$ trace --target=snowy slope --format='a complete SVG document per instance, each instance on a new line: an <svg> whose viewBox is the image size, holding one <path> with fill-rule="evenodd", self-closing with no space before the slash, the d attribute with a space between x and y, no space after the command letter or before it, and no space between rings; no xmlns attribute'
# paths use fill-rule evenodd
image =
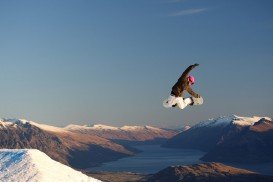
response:
<svg viewBox="0 0 273 182"><path fill-rule="evenodd" d="M76 181L85 182L97 182L101 181L87 176L82 173L60 163L53 160L41 151L34 149L0 149L0 181L11 182L24 182L28 181L30 182L34 181L43 182L58 182L62 181L69 182L78 182Z"/></svg>

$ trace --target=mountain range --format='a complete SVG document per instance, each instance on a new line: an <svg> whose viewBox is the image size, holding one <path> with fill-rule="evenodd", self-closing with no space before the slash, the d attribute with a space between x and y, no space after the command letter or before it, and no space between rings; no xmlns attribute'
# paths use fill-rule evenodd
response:
<svg viewBox="0 0 273 182"><path fill-rule="evenodd" d="M99 174L95 177L106 182L114 177L118 179L125 179L125 181L136 179L140 181L193 181L191 182L208 181L273 181L273 177L265 176L253 172L228 166L218 162L232 162L255 163L268 162L273 161L273 123L271 118L263 117L243 117L234 115L226 117L221 117L201 122L179 133L175 130L162 129L149 126L129 126L117 127L102 125L85 126L73 125L69 125L63 128L41 124L36 122L19 119L0 119L0 148L5 148L0 150L0 180L23 181L48 181L54 179L58 181L98 181L70 168L79 169L85 169L106 162L129 156L135 155L135 150L127 146L123 142L149 142L161 139L167 141L163 145L163 147L196 149L206 151L206 153L201 159L209 163L184 166L171 166L162 170L155 174L146 175L128 174L124 175L114 174L106 175L104 180Z"/></svg>
<svg viewBox="0 0 273 182"><path fill-rule="evenodd" d="M126 126L118 130L114 127L102 125L96 125L93 127L71 125L63 128L40 124L36 122L19 119L0 119L0 148L16 149L33 148L44 152L55 160L75 168L83 169L98 165L104 162L115 160L120 158L134 155L135 151L131 148L118 143L112 140L113 138L118 139L118 138L138 141L136 140L144 141L148 140L150 141L159 138L168 138L174 136L175 132L148 126ZM114 131L112 136L111 134L112 129ZM109 134L107 136L103 133L109 133Z"/></svg>
<svg viewBox="0 0 273 182"><path fill-rule="evenodd" d="M135 151L134 149L130 147L130 145L143 144L161 144L163 143L174 136L180 132L178 130L164 129L154 127L150 126L130 126L116 127L98 124L92 126L68 125L65 129L74 133L91 135L95 135L100 137L105 138L127 147L128 148Z"/></svg>
<svg viewBox="0 0 273 182"><path fill-rule="evenodd" d="M271 119L266 117L242 117L233 115L228 117L221 117L201 122L187 130L180 133L169 140L163 145L164 147L179 148L188 148L201 150L207 152L201 159L204 161L231 162L256 163L269 162L273 162L273 123Z"/></svg>

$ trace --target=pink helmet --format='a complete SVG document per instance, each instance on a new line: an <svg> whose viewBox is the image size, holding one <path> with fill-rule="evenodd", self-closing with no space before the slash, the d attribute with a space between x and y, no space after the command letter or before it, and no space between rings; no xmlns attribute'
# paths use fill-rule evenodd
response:
<svg viewBox="0 0 273 182"><path fill-rule="evenodd" d="M188 80L191 86L192 85L195 83L195 79L194 76L188 76Z"/></svg>

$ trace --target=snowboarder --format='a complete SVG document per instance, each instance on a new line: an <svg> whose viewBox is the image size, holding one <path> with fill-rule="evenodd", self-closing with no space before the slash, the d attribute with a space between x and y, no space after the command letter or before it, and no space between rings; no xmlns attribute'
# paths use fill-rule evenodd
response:
<svg viewBox="0 0 273 182"><path fill-rule="evenodd" d="M171 94L170 95L168 99L164 100L163 105L166 108L177 107L181 109L184 109L186 106L191 105L199 105L203 104L203 98L198 94L193 91L191 87L195 82L195 80L193 76L188 76L189 72L194 68L197 66L199 66L199 64L193 64L195 65L190 65L183 73L176 83L172 88ZM184 99L183 92L185 91L186 91L193 97L185 98Z"/></svg>

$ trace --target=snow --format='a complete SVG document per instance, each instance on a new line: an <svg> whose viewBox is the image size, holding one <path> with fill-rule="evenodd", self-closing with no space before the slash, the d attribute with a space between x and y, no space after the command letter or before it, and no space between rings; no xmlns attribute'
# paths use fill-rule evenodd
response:
<svg viewBox="0 0 273 182"><path fill-rule="evenodd" d="M261 117L257 116L249 117L245 117L235 116L237 117L233 120L233 124L235 124L243 126L247 126L254 125L254 123L258 122L260 119L264 118L271 121L271 118L267 117Z"/></svg>
<svg viewBox="0 0 273 182"><path fill-rule="evenodd" d="M15 127L22 124L23 125L28 123L35 126L39 128L47 131L58 132L65 132L67 131L63 128L47 125L43 124L39 124L39 123L33 121L29 121L25 119L11 119L4 118L0 119L0 124L2 124L4 128L5 127L11 126Z"/></svg>
<svg viewBox="0 0 273 182"><path fill-rule="evenodd" d="M224 116L214 119L210 119L206 121L203 121L194 126L193 128L200 127L209 127L222 126L226 126L230 124L234 124L242 126L249 126L254 125L254 123L259 121L260 119L264 118L268 120L271 120L271 118L267 117L261 117L257 116L249 117L245 117L234 115L230 115L232 116Z"/></svg>
<svg viewBox="0 0 273 182"><path fill-rule="evenodd" d="M96 124L91 127L90 127L86 125L82 125L84 126L69 124L71 125L66 126L65 129L74 131L77 130L112 130L119 131L117 130L128 131L134 131L145 130L161 131L161 129L159 128L154 127L150 126L127 126L117 127L105 125L100 124Z"/></svg>
<svg viewBox="0 0 273 182"><path fill-rule="evenodd" d="M162 129L150 126L146 126L144 127L150 130L158 131L162 131Z"/></svg>
<svg viewBox="0 0 273 182"><path fill-rule="evenodd" d="M26 124L25 120L21 120L23 121L16 119L11 119L1 118L0 121L1 126L5 128L6 127L7 127L11 126L16 127L17 124Z"/></svg>
<svg viewBox="0 0 273 182"><path fill-rule="evenodd" d="M57 182L61 181L70 182L75 182L79 181L84 182L99 182L100 180L95 179L86 175L67 166L53 160L44 153L38 150L34 149L0 149L0 181L11 182L23 182L27 181L32 182L32 181L43 182Z"/></svg>
<svg viewBox="0 0 273 182"><path fill-rule="evenodd" d="M66 132L78 130L78 131L85 130L108 130L121 131L119 130L126 131L134 131L147 130L158 131L162 131L162 129L150 126L129 126L117 127L100 124L96 124L92 126L84 125L79 125L71 124L63 128L59 127L52 126L44 124L41 124L33 121L29 121L24 119L7 119L3 118L5 119L0 119L0 130L1 128L1 123L3 127L11 126L15 127L18 125L22 124L26 124L28 123L37 127L43 130L54 132Z"/></svg>
<svg viewBox="0 0 273 182"><path fill-rule="evenodd" d="M65 129L72 130L86 129L87 129L91 128L86 125L82 125L70 124L66 126Z"/></svg>
<svg viewBox="0 0 273 182"><path fill-rule="evenodd" d="M191 127L192 126L186 125L183 129L183 131L189 130Z"/></svg>
<svg viewBox="0 0 273 182"><path fill-rule="evenodd" d="M67 126L66 125L65 129L70 130L119 130L120 128L112 126L105 125L101 124L96 124L92 126L84 125L79 125L71 124Z"/></svg>
<svg viewBox="0 0 273 182"><path fill-rule="evenodd" d="M89 128L93 129L104 130L119 130L119 128L117 127L109 126L107 125L97 124L92 127Z"/></svg>
<svg viewBox="0 0 273 182"><path fill-rule="evenodd" d="M206 121L203 121L194 126L193 128L198 127L214 126L225 126L231 123L231 121L235 118L232 116L225 117L224 115L224 117L220 117L216 119L210 119Z"/></svg>
<svg viewBox="0 0 273 182"><path fill-rule="evenodd" d="M161 129L150 126L128 126L116 127L104 125L98 124L94 125L93 127L89 127L90 129L99 130L116 130L131 131L137 131L146 129L149 130L157 130L155 131L161 130Z"/></svg>
<svg viewBox="0 0 273 182"><path fill-rule="evenodd" d="M124 131L134 131L147 130L158 131L162 131L162 129L150 126L124 126L119 128Z"/></svg>
<svg viewBox="0 0 273 182"><path fill-rule="evenodd" d="M27 122L26 120L12 119L1 118L0 121L0 129L3 128L11 127L15 127L16 129L17 125L21 125L21 124L23 125L27 123Z"/></svg>
<svg viewBox="0 0 273 182"><path fill-rule="evenodd" d="M144 128L141 126L124 126L119 129L123 130L128 131L134 131L141 130Z"/></svg>
<svg viewBox="0 0 273 182"><path fill-rule="evenodd" d="M118 129L120 128L111 126L100 124L96 124L92 126L84 125L79 125L71 124L67 126L66 125L65 129L70 130L120 130Z"/></svg>
<svg viewBox="0 0 273 182"><path fill-rule="evenodd" d="M67 131L63 128L53 126L42 124L38 124L40 123L30 121L30 125L31 124L39 128L47 131L56 132L65 132Z"/></svg>
<svg viewBox="0 0 273 182"><path fill-rule="evenodd" d="M116 130L131 131L137 131L146 129L149 130L157 130L155 131L161 130L161 129L150 126L128 126L116 127L104 125L98 124L96 126L95 124L92 128L91 126L90 129L101 130Z"/></svg>

